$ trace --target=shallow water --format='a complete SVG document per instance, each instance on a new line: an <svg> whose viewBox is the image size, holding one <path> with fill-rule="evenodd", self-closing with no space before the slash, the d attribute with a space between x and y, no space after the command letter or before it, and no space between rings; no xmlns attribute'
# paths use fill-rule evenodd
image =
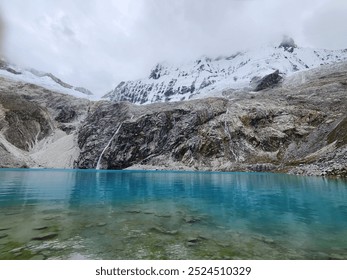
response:
<svg viewBox="0 0 347 280"><path fill-rule="evenodd" d="M347 181L312 177L303 177L265 173L221 173L197 172L129 171L61 170L0 169L0 259L347 259Z"/></svg>

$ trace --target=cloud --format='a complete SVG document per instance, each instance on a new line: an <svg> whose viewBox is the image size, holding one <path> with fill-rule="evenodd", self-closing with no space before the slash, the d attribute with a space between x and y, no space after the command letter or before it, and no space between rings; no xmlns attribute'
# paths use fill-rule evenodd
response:
<svg viewBox="0 0 347 280"><path fill-rule="evenodd" d="M239 50L269 44L278 44L284 33L293 36L299 45L316 47L339 48L347 48L346 27L343 21L346 10L346 2L337 0L295 0L289 1L267 0L140 0L110 0L106 1L88 0L61 1L35 0L28 1L13 0L1 2L3 18L6 23L4 51L10 60L18 64L52 72L71 84L84 86L101 95L123 80L140 78L148 75L150 69L155 63L165 60L177 62L194 59L202 55L218 56L223 54L227 55Z"/></svg>
<svg viewBox="0 0 347 280"><path fill-rule="evenodd" d="M343 49L347 48L347 26L346 22L347 8L347 2L342 0L331 0L333 1L328 1L318 9L315 14L310 17L303 25L304 32L307 39L313 46L317 45L324 48L331 49Z"/></svg>

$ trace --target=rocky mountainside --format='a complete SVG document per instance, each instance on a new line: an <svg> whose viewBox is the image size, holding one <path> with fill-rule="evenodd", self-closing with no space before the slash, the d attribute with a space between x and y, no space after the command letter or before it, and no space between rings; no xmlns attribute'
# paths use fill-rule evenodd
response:
<svg viewBox="0 0 347 280"><path fill-rule="evenodd" d="M118 169L165 169L239 171L262 171L285 172L297 174L335 176L347 177L347 62L341 62L306 71L302 71L284 78L277 84L278 74L272 73L259 80L261 87L258 92L225 90L221 97L212 97L186 101L157 103L141 106L127 102L91 101L53 92L38 86L0 78L0 167L48 167Z"/></svg>
<svg viewBox="0 0 347 280"><path fill-rule="evenodd" d="M68 94L78 97L85 98L89 96L93 96L93 93L87 89L82 87L76 87L64 82L51 73L47 73L30 68L31 69L24 69L14 65L12 65L3 60L0 60L0 77L5 77L17 81L25 82L43 87L50 90Z"/></svg>
<svg viewBox="0 0 347 280"><path fill-rule="evenodd" d="M75 160L78 158L79 152L76 142L78 129L81 121L86 117L90 104L89 100L73 97L69 95L54 92L36 85L14 81L10 79L0 77L0 167L37 167L60 168L72 168Z"/></svg>
<svg viewBox="0 0 347 280"><path fill-rule="evenodd" d="M202 57L194 61L181 65L172 65L165 63L158 64L153 68L148 77L140 80L122 82L114 89L105 95L103 98L115 101L127 101L137 104L147 104L155 102L187 100L193 98L211 96L221 96L223 91L234 89L261 90L262 88L258 88L258 79L272 73L278 73L278 77L290 76L292 74L299 71L316 68L320 66L347 60L347 50L333 50L301 48L296 45L293 39L286 37L278 47L266 47L254 50L242 52L238 52L230 56L223 56L215 58Z"/></svg>
<svg viewBox="0 0 347 280"><path fill-rule="evenodd" d="M78 134L78 144L81 152L75 166L79 168L96 168L99 162L99 167L106 169L145 168L231 171L240 170L287 172L298 174L347 176L347 63L339 63L332 66L326 66L309 71L298 73L287 78L275 87L257 92L245 92L225 91L223 97L213 97L182 102L157 103L140 106L127 102L111 103L105 101L100 103L86 119Z"/></svg>

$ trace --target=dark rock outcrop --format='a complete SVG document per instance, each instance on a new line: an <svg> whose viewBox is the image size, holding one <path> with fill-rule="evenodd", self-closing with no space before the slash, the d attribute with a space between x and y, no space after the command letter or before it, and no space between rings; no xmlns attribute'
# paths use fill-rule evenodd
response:
<svg viewBox="0 0 347 280"><path fill-rule="evenodd" d="M338 81L346 80L347 74L347 64L342 64L337 67L306 74L305 83L296 83L294 78L286 83L282 83L275 88L271 88L273 81L277 82L281 79L277 71L262 81L270 89L252 94L246 93L236 96L230 93L230 98L212 98L172 103L160 103L143 106L134 105L127 102L113 103L101 102L85 121L79 133L78 141L81 152L75 166L79 168L95 168L101 154L101 168L107 169L142 168L150 167L163 169L219 170L223 171L242 170L268 172L290 172L298 174L345 176L347 144L344 131L346 120L345 115L347 103L346 87ZM302 80L302 72L297 75Z"/></svg>
<svg viewBox="0 0 347 280"><path fill-rule="evenodd" d="M276 70L276 71L268 75L267 75L255 82L255 87L254 91L259 91L276 86L283 78L279 73L279 70Z"/></svg>
<svg viewBox="0 0 347 280"><path fill-rule="evenodd" d="M38 141L45 137L52 132L53 125L49 117L46 109L32 102L27 100L21 96L5 93L7 92L0 92L0 102L5 112L4 122L0 125L4 128L3 134L8 141L18 148L27 151Z"/></svg>
<svg viewBox="0 0 347 280"><path fill-rule="evenodd" d="M217 148L222 139L217 139L216 133L209 133L201 131L209 122L226 111L226 99L212 99L208 102L204 101L200 102L164 105L160 106L155 105L139 107L125 102L113 104L104 103L99 106L91 116L87 118L85 126L81 128L78 139L79 146L81 150L80 158L77 163L77 168L95 168L99 157L106 144L114 137L109 147L105 152L102 163L103 167L109 169L123 169L135 164L148 162L151 158L162 155L169 155L176 161L192 160L191 155L195 153L198 158L208 161L209 156L223 153ZM114 135L120 124L121 126L116 136Z"/></svg>

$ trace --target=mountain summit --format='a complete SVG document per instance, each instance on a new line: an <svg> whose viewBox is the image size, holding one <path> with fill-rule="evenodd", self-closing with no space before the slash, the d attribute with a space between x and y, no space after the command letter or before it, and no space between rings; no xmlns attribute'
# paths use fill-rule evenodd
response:
<svg viewBox="0 0 347 280"><path fill-rule="evenodd" d="M259 81L268 75L273 74L270 79L279 82L282 77L290 75L295 72L314 68L324 65L346 60L347 56L347 50L332 50L305 48L298 47L292 38L285 36L279 47L265 47L254 50L234 53L233 55L214 58L203 56L196 60L180 65L173 65L166 63L157 64L150 72L147 78L132 81L122 82L104 96L104 98L114 101L127 101L137 104L146 104L158 102L187 100L193 98L198 98L212 95L217 96L222 94L224 90L235 89L243 89L254 90L259 86L254 84L254 81Z"/></svg>
<svg viewBox="0 0 347 280"><path fill-rule="evenodd" d="M286 36L285 35L280 45L278 46L281 48L282 48L287 51L292 53L297 46L295 43L293 38Z"/></svg>

